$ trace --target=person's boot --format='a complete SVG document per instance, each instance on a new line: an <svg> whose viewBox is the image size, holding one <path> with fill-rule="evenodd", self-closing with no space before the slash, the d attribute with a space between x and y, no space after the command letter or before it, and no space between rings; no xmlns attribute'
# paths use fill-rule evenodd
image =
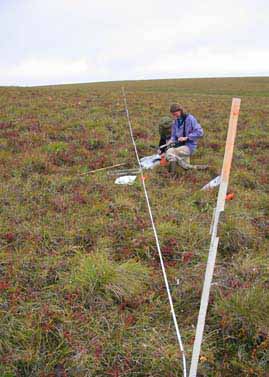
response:
<svg viewBox="0 0 269 377"><path fill-rule="evenodd" d="M176 161L169 161L168 171L172 174L174 175L176 172L176 165L177 165Z"/></svg>
<svg viewBox="0 0 269 377"><path fill-rule="evenodd" d="M196 165L196 169L199 170L204 170L208 169L209 166L207 165Z"/></svg>

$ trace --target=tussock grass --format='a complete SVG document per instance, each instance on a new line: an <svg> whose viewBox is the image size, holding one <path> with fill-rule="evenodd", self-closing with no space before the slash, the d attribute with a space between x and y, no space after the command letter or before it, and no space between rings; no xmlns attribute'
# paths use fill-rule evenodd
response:
<svg viewBox="0 0 269 377"><path fill-rule="evenodd" d="M220 311L228 316L230 321L234 321L244 323L248 326L253 326L262 329L267 332L267 335L269 335L269 318L266 314L269 310L269 291L262 286L255 285L246 290L239 290L233 294L229 299L222 300L218 302L218 311Z"/></svg>
<svg viewBox="0 0 269 377"><path fill-rule="evenodd" d="M76 256L77 263L78 265L73 267L70 279L70 289L77 289L82 292L83 296L87 296L89 298L100 295L107 297L112 297L119 300L129 299L143 293L146 289L150 281L149 275L150 271L149 268L134 260L129 260L126 262L119 264L112 262L105 253L99 251L90 255L82 255Z"/></svg>

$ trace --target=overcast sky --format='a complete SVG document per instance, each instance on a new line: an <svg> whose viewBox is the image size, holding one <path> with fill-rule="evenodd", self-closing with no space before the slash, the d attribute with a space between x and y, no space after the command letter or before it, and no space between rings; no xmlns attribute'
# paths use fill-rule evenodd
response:
<svg viewBox="0 0 269 377"><path fill-rule="evenodd" d="M269 0L228 0L222 1L214 0L176 0L100 0L0 0L0 85L38 85L62 83L165 78L237 76L269 76Z"/></svg>

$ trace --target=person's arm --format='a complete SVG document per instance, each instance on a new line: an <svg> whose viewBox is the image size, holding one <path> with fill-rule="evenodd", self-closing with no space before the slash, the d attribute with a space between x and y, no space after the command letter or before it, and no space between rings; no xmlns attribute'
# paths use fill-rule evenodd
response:
<svg viewBox="0 0 269 377"><path fill-rule="evenodd" d="M167 141L165 140L167 140L165 136L161 136L159 143L159 147L165 144L166 144Z"/></svg>
<svg viewBox="0 0 269 377"><path fill-rule="evenodd" d="M167 140L165 136L161 136L159 143L159 147L158 153L161 154L165 152L166 147L164 147L160 148L161 146L166 144L167 142Z"/></svg>
<svg viewBox="0 0 269 377"><path fill-rule="evenodd" d="M171 138L170 140L173 142L177 141L176 140L176 122L174 121L172 125Z"/></svg>
<svg viewBox="0 0 269 377"><path fill-rule="evenodd" d="M189 140L193 140L194 141L200 138L204 135L204 132L201 126L198 122L195 117L192 116L188 121L190 122L190 126L189 129L190 131L187 136Z"/></svg>

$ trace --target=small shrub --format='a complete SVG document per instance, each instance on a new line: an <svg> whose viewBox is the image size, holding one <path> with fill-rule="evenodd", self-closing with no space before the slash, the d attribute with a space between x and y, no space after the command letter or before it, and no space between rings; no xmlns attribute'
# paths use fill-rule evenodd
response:
<svg viewBox="0 0 269 377"><path fill-rule="evenodd" d="M105 143L101 140L91 139L93 140L89 139L85 146L86 146L86 149L91 150L93 150L100 149L105 147Z"/></svg>
<svg viewBox="0 0 269 377"><path fill-rule="evenodd" d="M232 255L230 254L237 253L240 251L245 251L253 247L257 244L258 240L255 236L253 229L248 223L247 221L244 221L234 218L227 219L224 224L220 225L220 229L219 233L220 237L219 249L223 256Z"/></svg>
<svg viewBox="0 0 269 377"><path fill-rule="evenodd" d="M55 142L48 144L43 147L44 151L50 153L58 153L67 151L68 147L68 144L64 142Z"/></svg>
<svg viewBox="0 0 269 377"><path fill-rule="evenodd" d="M235 174L235 178L234 178L239 184L241 186L246 189L255 189L257 186L257 184L255 176L246 171L240 171L239 173Z"/></svg>
<svg viewBox="0 0 269 377"><path fill-rule="evenodd" d="M47 164L46 160L43 158L38 156L36 157L31 157L25 160L24 165L21 170L22 177L24 177L25 178L34 173L40 173L38 174L44 173L46 172Z"/></svg>

